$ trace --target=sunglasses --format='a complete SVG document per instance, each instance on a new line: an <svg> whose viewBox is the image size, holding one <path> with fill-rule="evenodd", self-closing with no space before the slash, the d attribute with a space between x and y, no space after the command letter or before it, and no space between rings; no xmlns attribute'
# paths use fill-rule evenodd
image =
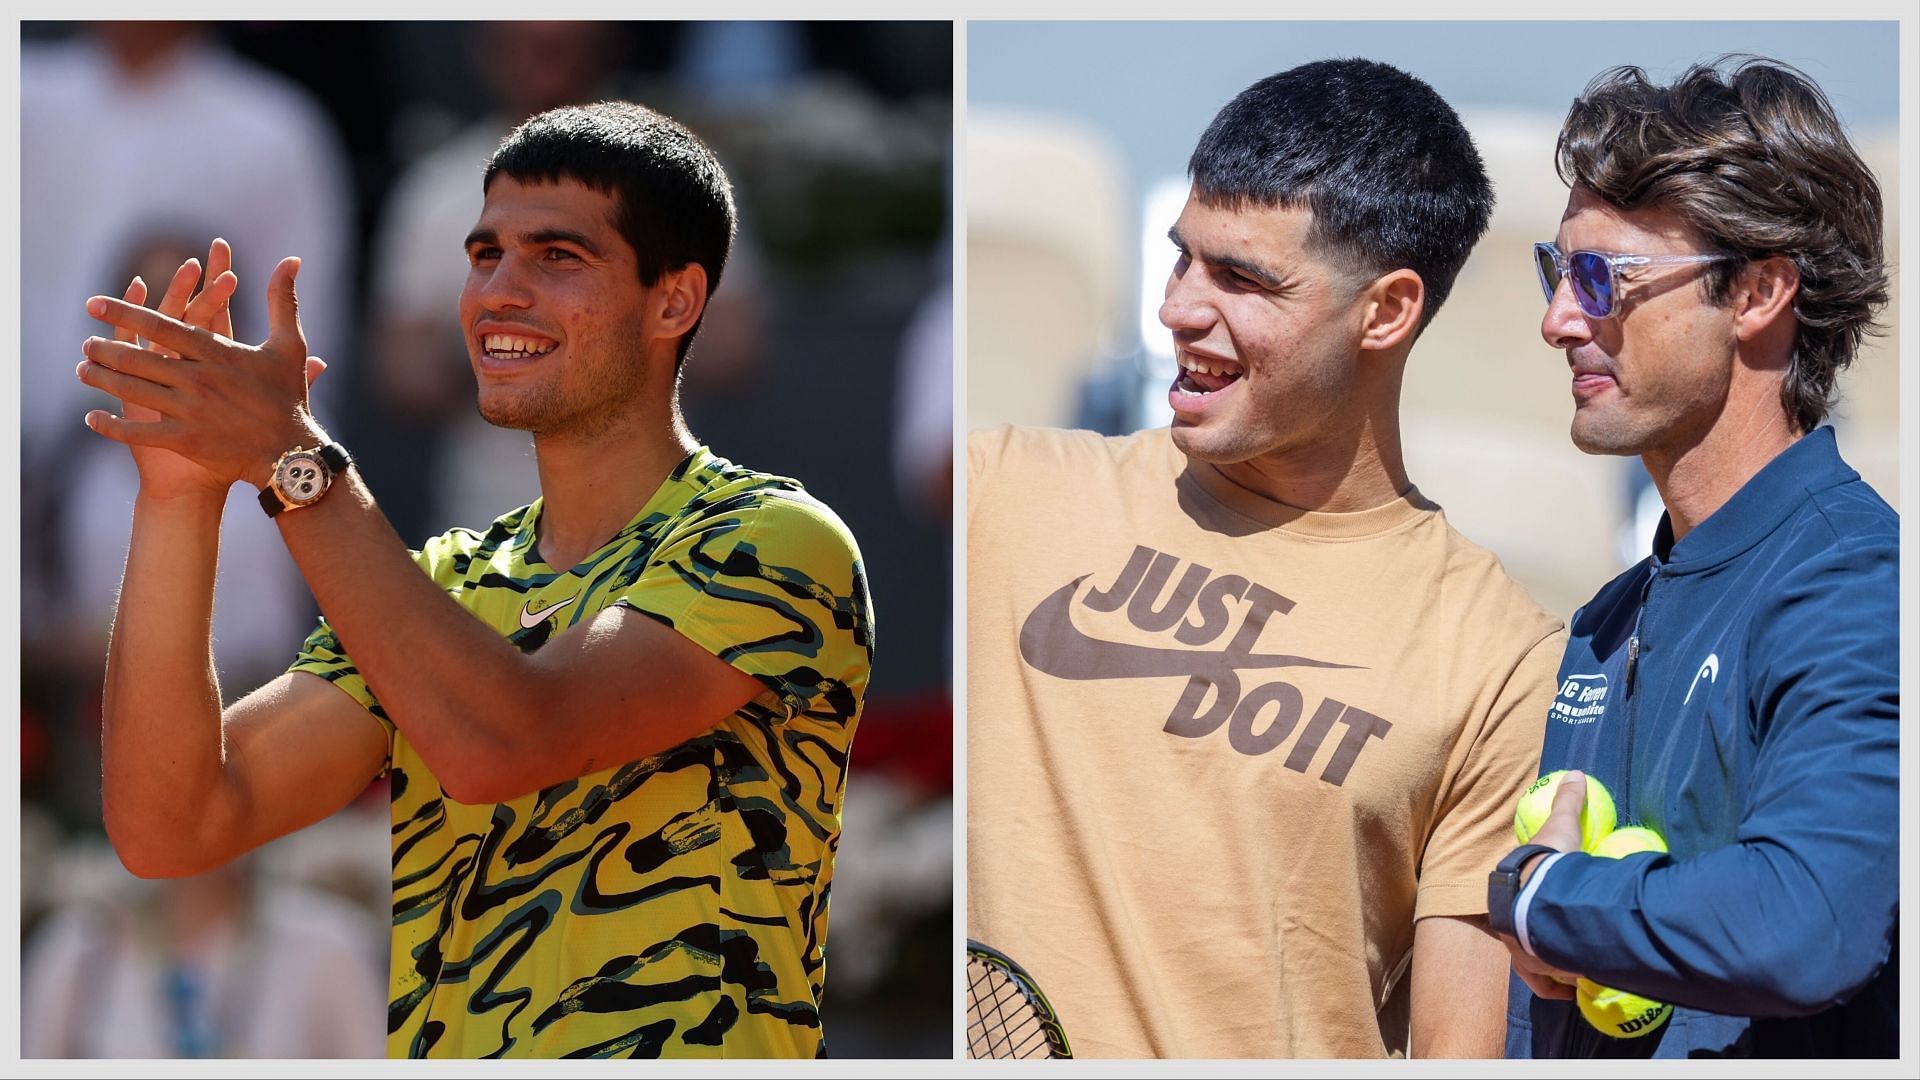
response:
<svg viewBox="0 0 1920 1080"><path fill-rule="evenodd" d="M1587 316L1597 319L1611 318L1615 312L1622 268L1687 265L1719 261L1730 257L1719 253L1653 256L1606 253L1582 249L1563 256L1554 243L1536 243L1533 247L1537 271L1543 292L1550 304L1563 276L1571 279L1573 294L1579 307Z"/></svg>

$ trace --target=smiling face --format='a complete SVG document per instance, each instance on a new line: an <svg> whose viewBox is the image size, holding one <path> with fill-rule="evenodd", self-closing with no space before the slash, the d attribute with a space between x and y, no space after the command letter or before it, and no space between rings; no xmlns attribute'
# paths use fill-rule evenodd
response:
<svg viewBox="0 0 1920 1080"><path fill-rule="evenodd" d="M1579 309L1570 282L1563 279L1551 300L1541 328L1543 339L1568 357L1575 405L1571 436L1578 448L1591 454L1672 455L1699 442L1718 420L1727 402L1736 346L1733 311L1706 301L1699 265L1623 268L1611 318L1594 320ZM1660 255L1700 253L1708 248L1674 213L1654 207L1622 212L1580 188L1573 189L1556 241L1561 251L1589 250L1617 254Z"/></svg>
<svg viewBox="0 0 1920 1080"><path fill-rule="evenodd" d="M1352 276L1309 249L1307 238L1313 218L1309 210L1251 206L1236 208L1208 206L1191 195L1170 235L1179 253L1167 283L1159 320L1171 330L1179 370L1169 391L1175 444L1189 456L1221 466L1311 449L1329 432L1358 423L1366 405L1356 395L1356 360L1361 323Z"/></svg>
<svg viewBox="0 0 1920 1080"><path fill-rule="evenodd" d="M460 316L477 382L480 412L490 423L540 434L598 432L634 410L646 392L649 288L639 282L634 251L614 226L615 197L566 178L554 183L524 183L502 174L489 186L482 214L466 244L470 270L460 298Z"/></svg>

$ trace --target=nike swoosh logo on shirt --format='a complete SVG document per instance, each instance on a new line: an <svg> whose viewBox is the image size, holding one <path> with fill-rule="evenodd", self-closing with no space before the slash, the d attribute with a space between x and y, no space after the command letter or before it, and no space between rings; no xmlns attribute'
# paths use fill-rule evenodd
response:
<svg viewBox="0 0 1920 1080"><path fill-rule="evenodd" d="M1307 667L1329 669L1356 669L1355 665L1335 663L1295 655L1157 648L1103 640L1087 636L1074 625L1070 616L1072 596L1088 575L1082 575L1047 597L1025 618L1017 646L1027 665L1048 675L1071 680L1188 676L1207 677L1224 670L1255 668Z"/></svg>
<svg viewBox="0 0 1920 1080"><path fill-rule="evenodd" d="M531 629L543 622L553 614L574 601L578 596L574 596L537 611L523 609L520 615L520 622L523 629Z"/></svg>

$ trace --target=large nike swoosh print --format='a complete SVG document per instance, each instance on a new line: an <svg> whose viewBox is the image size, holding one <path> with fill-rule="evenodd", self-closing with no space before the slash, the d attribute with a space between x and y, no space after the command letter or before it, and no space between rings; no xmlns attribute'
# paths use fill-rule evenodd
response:
<svg viewBox="0 0 1920 1080"><path fill-rule="evenodd" d="M1223 669L1299 667L1350 669L1358 667L1291 655L1158 648L1101 640L1084 635L1073 623L1070 614L1073 595L1089 575L1082 575L1048 596L1029 614L1020 631L1019 645L1021 656L1029 666L1052 676L1074 680L1208 675Z"/></svg>

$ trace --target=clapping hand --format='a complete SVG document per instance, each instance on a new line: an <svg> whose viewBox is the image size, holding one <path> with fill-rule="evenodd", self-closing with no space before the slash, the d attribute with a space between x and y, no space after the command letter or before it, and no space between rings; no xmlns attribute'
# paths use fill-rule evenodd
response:
<svg viewBox="0 0 1920 1080"><path fill-rule="evenodd" d="M209 250L205 288L193 292L201 277L198 259L183 262L155 309L145 309L146 284L136 277L120 301L99 295L88 300L88 314L114 327L112 338L88 338L77 373L83 382L116 396L124 403L121 417L96 409L85 420L95 432L129 445L140 470L143 493L165 497L224 489L239 480L263 487L279 454L295 446L326 441L307 409L307 387L326 365L308 354L299 323L294 285L299 259L283 259L269 281L269 335L259 347L233 342L230 301L239 282L231 269L231 250L223 240L215 240Z"/></svg>

